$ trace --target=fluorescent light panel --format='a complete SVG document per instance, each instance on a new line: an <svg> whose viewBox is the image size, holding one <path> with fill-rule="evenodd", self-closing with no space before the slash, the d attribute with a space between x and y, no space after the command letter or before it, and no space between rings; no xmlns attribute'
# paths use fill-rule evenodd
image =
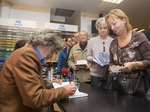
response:
<svg viewBox="0 0 150 112"><path fill-rule="evenodd" d="M142 29L137 32L142 32L146 30L144 29Z"/></svg>
<svg viewBox="0 0 150 112"><path fill-rule="evenodd" d="M134 28L133 31L139 30L138 29L138 28Z"/></svg>
<svg viewBox="0 0 150 112"><path fill-rule="evenodd" d="M103 0L103 1L112 3L119 4L123 1L125 0Z"/></svg>

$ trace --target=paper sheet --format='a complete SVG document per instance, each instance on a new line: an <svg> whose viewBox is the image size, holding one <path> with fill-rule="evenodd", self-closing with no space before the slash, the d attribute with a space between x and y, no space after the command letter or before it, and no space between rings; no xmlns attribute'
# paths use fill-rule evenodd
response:
<svg viewBox="0 0 150 112"><path fill-rule="evenodd" d="M118 66L114 67L110 68L110 69L113 73L117 73L121 71L118 71L123 67L121 66Z"/></svg>

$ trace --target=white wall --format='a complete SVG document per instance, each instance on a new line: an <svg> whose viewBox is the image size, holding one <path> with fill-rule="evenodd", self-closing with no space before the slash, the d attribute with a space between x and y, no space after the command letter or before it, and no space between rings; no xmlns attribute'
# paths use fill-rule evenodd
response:
<svg viewBox="0 0 150 112"><path fill-rule="evenodd" d="M1 18L2 6L2 5L0 5L0 16Z"/></svg>
<svg viewBox="0 0 150 112"><path fill-rule="evenodd" d="M17 19L23 20L36 21L37 25L37 28L41 29L44 28L44 23L46 22L50 22L50 9L35 7L20 6L16 5L11 5L11 4L7 2L7 3L4 2L1 7L0 13L1 11L1 15L0 17L2 18Z"/></svg>
<svg viewBox="0 0 150 112"><path fill-rule="evenodd" d="M50 20L50 13L39 12L29 11L19 10L11 9L10 14L10 18L17 19L28 20L32 21L36 21L37 23L37 28L42 29L44 28L44 24L45 22L49 22Z"/></svg>
<svg viewBox="0 0 150 112"><path fill-rule="evenodd" d="M80 31L81 27L80 22L81 24L81 12L77 11L73 14L74 22L75 23L73 24L78 25L78 31Z"/></svg>
<svg viewBox="0 0 150 112"><path fill-rule="evenodd" d="M1 9L1 16L0 17L3 18L9 18L10 10L10 8L6 6L2 6Z"/></svg>
<svg viewBox="0 0 150 112"><path fill-rule="evenodd" d="M19 19L32 21L36 21L37 25L37 28L41 29L44 28L45 23L49 23L50 21L51 16L50 15L50 10L49 8L47 12L43 12L39 10L40 11L29 10L25 10L25 8L28 9L25 7L20 6L19 8L16 6L15 5L13 9L12 6L7 5L9 6L7 6L2 6L1 14L1 18L2 18ZM79 30L84 30L88 32L90 36L91 32L91 25L92 27L91 21L97 19L98 17L94 16L97 14L85 13L87 12L81 13L83 12L79 12L75 14L74 13L74 17L75 25L78 25L78 30L81 31ZM30 9L33 7L29 7ZM24 10L22 9L24 8Z"/></svg>
<svg viewBox="0 0 150 112"><path fill-rule="evenodd" d="M92 26L92 20L96 20L98 18L94 17L81 16L81 30L83 30L87 31L90 36L91 34L92 30L91 32Z"/></svg>

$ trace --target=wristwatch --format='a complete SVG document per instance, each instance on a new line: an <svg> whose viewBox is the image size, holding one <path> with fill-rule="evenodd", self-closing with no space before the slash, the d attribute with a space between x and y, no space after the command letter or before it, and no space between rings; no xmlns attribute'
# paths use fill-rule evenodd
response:
<svg viewBox="0 0 150 112"><path fill-rule="evenodd" d="M139 68L137 63L135 62L134 66L134 70L137 70Z"/></svg>

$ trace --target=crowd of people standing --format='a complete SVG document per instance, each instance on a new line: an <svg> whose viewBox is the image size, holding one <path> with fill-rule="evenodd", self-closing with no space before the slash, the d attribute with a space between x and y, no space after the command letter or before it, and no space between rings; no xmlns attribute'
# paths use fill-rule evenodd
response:
<svg viewBox="0 0 150 112"><path fill-rule="evenodd" d="M98 35L95 37L89 39L86 31L82 30L74 34L74 43L71 37L65 39L65 48L62 44L62 40L58 37L56 33L49 29L45 29L41 31L36 32L30 35L26 42L25 46L21 46L21 48L15 48L14 52L10 56L6 61L1 72L0 77L0 111L5 112L5 111L10 112L28 112L26 111L35 112L46 112L48 109L48 105L52 104L61 100L67 98L75 93L76 87L74 83L69 84L65 86L56 89L52 88L46 88L43 82L42 73L42 65L45 61L44 60L49 58L53 55L55 51L61 50L58 57L57 74L61 76L63 68L68 68L78 77L79 81L84 83L88 83L95 87L102 87L106 88L109 75L110 76L117 77L115 90L119 92L136 96L144 97L149 87L149 81L147 77L150 70L150 45L148 40L144 34L140 32L133 31L128 17L122 10L118 9L113 9L104 17L98 19L95 26L98 31ZM116 36L113 39L109 34L109 29L111 29ZM88 63L82 65L77 65L77 61L81 60ZM114 81L111 80L112 86ZM115 69L120 68L117 70Z"/></svg>

